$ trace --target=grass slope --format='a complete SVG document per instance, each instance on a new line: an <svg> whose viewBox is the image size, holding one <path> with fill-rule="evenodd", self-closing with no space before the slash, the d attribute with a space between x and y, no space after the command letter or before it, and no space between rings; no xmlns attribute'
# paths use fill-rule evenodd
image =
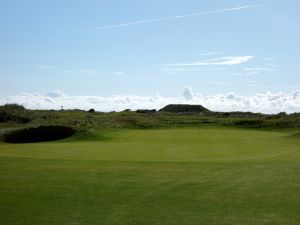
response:
<svg viewBox="0 0 300 225"><path fill-rule="evenodd" d="M11 225L57 225L61 224L92 225L100 224L107 225L169 225L228 224L259 225L263 224L290 225L300 224L300 140L297 135L287 132L270 132L225 128L181 128L179 129L139 130L124 130L95 133L63 141L29 144L0 144L0 224Z"/></svg>

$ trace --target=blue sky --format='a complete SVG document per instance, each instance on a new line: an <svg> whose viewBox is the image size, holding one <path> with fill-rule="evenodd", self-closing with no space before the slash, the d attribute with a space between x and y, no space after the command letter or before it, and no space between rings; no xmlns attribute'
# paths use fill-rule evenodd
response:
<svg viewBox="0 0 300 225"><path fill-rule="evenodd" d="M240 95L253 95L264 92L288 92L300 89L299 63L300 55L300 25L300 1L294 0L281 1L269 0L264 1L252 0L211 0L207 1L191 0L140 0L81 1L61 0L17 0L0 1L0 74L1 78L0 89L0 96L10 96L25 92L34 93L45 93L55 89L72 96L84 95L109 96L119 94L146 96L153 96L158 93L164 96L177 96L185 86L193 87L194 92L210 95L233 92Z"/></svg>

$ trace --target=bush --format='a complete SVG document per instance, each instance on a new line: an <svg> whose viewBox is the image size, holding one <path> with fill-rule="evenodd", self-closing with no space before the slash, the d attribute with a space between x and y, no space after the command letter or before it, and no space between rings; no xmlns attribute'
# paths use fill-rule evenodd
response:
<svg viewBox="0 0 300 225"><path fill-rule="evenodd" d="M135 111L138 113L154 113L157 111L154 109L150 110L144 109L139 109Z"/></svg>
<svg viewBox="0 0 300 225"><path fill-rule="evenodd" d="M233 123L238 126L251 127L260 127L264 125L264 121L262 120L239 120L241 121L237 121Z"/></svg>
<svg viewBox="0 0 300 225"><path fill-rule="evenodd" d="M23 123L27 123L31 121L30 112L24 108L25 107L17 104L7 104L3 106L0 106L0 122L8 122Z"/></svg>

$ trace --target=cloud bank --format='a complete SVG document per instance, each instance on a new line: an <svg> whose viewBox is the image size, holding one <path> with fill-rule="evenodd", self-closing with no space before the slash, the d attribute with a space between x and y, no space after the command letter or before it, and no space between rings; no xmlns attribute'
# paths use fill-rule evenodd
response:
<svg viewBox="0 0 300 225"><path fill-rule="evenodd" d="M210 95L203 95L199 93L194 93L190 87L185 87L181 96L175 97L164 97L159 95L147 97L134 95L117 95L109 97L91 96L70 96L58 91L54 91L44 94L23 93L19 95L6 97L0 97L0 105L11 103L21 104L30 109L60 109L62 105L66 109L82 109L86 110L92 108L96 109L98 111L108 112L109 111L121 111L126 109L130 109L134 110L139 109L159 109L168 104L200 104L214 111L247 111L267 113L276 113L284 111L288 113L300 112L300 90L295 91L288 93L281 92L277 93L265 92L267 93L261 93L251 96L240 96L233 93Z"/></svg>

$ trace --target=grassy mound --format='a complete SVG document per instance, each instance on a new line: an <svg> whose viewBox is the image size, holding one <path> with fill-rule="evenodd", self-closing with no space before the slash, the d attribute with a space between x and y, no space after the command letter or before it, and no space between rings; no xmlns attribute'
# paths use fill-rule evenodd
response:
<svg viewBox="0 0 300 225"><path fill-rule="evenodd" d="M158 111L174 113L194 113L205 112L209 111L209 110L201 105L197 105L181 104L170 104L168 105Z"/></svg>
<svg viewBox="0 0 300 225"><path fill-rule="evenodd" d="M20 130L17 130L7 134L4 137L4 141L8 143L27 143L40 142L44 142L58 140L66 138L72 136L75 132L72 128L68 127L60 126L39 126L41 127L33 128L28 128Z"/></svg>
<svg viewBox="0 0 300 225"><path fill-rule="evenodd" d="M0 122L2 123L9 122L20 123L24 123L24 124L29 122L33 119L30 117L30 113L29 110L25 109L23 106L15 104L7 104L3 106L0 106Z"/></svg>

